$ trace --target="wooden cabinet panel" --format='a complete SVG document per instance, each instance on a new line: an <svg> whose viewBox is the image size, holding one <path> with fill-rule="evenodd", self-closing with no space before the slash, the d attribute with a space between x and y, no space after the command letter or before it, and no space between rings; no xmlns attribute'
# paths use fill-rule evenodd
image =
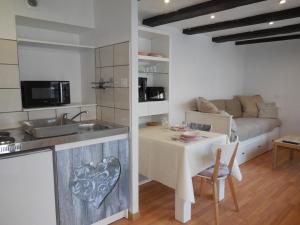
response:
<svg viewBox="0 0 300 225"><path fill-rule="evenodd" d="M0 64L18 64L17 47L17 42L12 40L8 40L0 39Z"/></svg>
<svg viewBox="0 0 300 225"><path fill-rule="evenodd" d="M129 180L128 161L129 157L128 148L128 139L113 141L93 145L63 150L56 151L57 159L57 168L58 188L60 219L60 224L85 225L93 224L104 219L120 212L128 209L128 192Z"/></svg>
<svg viewBox="0 0 300 225"><path fill-rule="evenodd" d="M1 80L0 84L0 88L20 88L19 71L18 65L10 65L0 64L0 80Z"/></svg>
<svg viewBox="0 0 300 225"><path fill-rule="evenodd" d="M0 89L0 112L13 112L20 111L22 110L21 91L20 89Z"/></svg>

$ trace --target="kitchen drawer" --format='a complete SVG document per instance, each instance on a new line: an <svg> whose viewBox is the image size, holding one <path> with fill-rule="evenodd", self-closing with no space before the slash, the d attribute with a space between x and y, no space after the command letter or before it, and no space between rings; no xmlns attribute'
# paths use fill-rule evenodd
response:
<svg viewBox="0 0 300 225"><path fill-rule="evenodd" d="M0 112L11 112L20 111L22 110L21 95L21 90L19 89L0 89Z"/></svg>
<svg viewBox="0 0 300 225"><path fill-rule="evenodd" d="M20 88L19 72L19 68L18 65L10 65L0 64L0 80L1 80L0 84L0 88Z"/></svg>
<svg viewBox="0 0 300 225"><path fill-rule="evenodd" d="M138 110L139 116L144 117L142 116L147 116L149 115L148 108L148 103L146 102L143 102L139 103L139 112Z"/></svg>
<svg viewBox="0 0 300 225"><path fill-rule="evenodd" d="M8 40L0 39L0 64L18 64L17 47L17 42L12 40Z"/></svg>
<svg viewBox="0 0 300 225"><path fill-rule="evenodd" d="M157 102L148 102L148 107L149 115L154 115L165 114L169 112L169 105L168 101L159 101Z"/></svg>

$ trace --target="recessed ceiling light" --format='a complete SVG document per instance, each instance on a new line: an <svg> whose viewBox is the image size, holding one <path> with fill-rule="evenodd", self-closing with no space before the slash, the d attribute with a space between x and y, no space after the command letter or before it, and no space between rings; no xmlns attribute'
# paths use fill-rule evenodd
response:
<svg viewBox="0 0 300 225"><path fill-rule="evenodd" d="M164 0L165 5L166 4L169 4L170 2L170 0Z"/></svg>
<svg viewBox="0 0 300 225"><path fill-rule="evenodd" d="M270 23L269 21L269 25L274 25L274 22L272 20Z"/></svg>
<svg viewBox="0 0 300 225"><path fill-rule="evenodd" d="M285 4L286 2L286 0L280 0L279 4Z"/></svg>
<svg viewBox="0 0 300 225"><path fill-rule="evenodd" d="M215 15L211 15L210 17L211 19L215 19Z"/></svg>

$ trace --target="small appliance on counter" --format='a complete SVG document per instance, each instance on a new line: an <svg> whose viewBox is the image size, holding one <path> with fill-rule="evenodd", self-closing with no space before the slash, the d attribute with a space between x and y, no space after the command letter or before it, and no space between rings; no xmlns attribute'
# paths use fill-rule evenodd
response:
<svg viewBox="0 0 300 225"><path fill-rule="evenodd" d="M17 152L21 150L21 145L17 143L16 145L15 142L15 138L10 136L12 135L8 132L0 131L0 154L5 154L15 152Z"/></svg>
<svg viewBox="0 0 300 225"><path fill-rule="evenodd" d="M139 81L138 79L139 85L139 102L143 102L147 101L146 88L147 90L147 78L139 77Z"/></svg>
<svg viewBox="0 0 300 225"><path fill-rule="evenodd" d="M164 101L166 99L165 92L165 88L163 87L147 87L146 91L147 101Z"/></svg>
<svg viewBox="0 0 300 225"><path fill-rule="evenodd" d="M58 106L66 104L70 104L70 81L21 81L22 103L24 108L45 107L54 106Z"/></svg>

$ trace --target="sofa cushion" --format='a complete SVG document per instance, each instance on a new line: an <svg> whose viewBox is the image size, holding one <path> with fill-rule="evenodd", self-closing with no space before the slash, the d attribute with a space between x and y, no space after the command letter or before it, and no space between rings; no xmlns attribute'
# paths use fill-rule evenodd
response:
<svg viewBox="0 0 300 225"><path fill-rule="evenodd" d="M238 96L239 99L242 106L243 116L244 117L256 117L258 116L258 112L257 101L256 97L252 96Z"/></svg>
<svg viewBox="0 0 300 225"><path fill-rule="evenodd" d="M281 123L279 119L256 118L255 118L237 118L235 120L237 127L237 134L239 138L240 142L248 139L253 138L262 134L267 133L271 131L275 128L281 126Z"/></svg>
<svg viewBox="0 0 300 225"><path fill-rule="evenodd" d="M225 102L225 107L226 112L227 112L235 118L243 117L242 116L242 109L241 104L238 98L233 98L235 99L227 100Z"/></svg>
<svg viewBox="0 0 300 225"><path fill-rule="evenodd" d="M214 100L210 101L212 103L218 108L218 110L222 111L226 111L225 100Z"/></svg>
<svg viewBox="0 0 300 225"><path fill-rule="evenodd" d="M199 98L198 97L196 101L197 103L197 108L199 112L210 113L219 113L219 111L217 107L212 103L204 98L200 97Z"/></svg>
<svg viewBox="0 0 300 225"><path fill-rule="evenodd" d="M259 118L278 118L278 109L276 105L276 103L260 103L259 105L258 103L259 114Z"/></svg>

